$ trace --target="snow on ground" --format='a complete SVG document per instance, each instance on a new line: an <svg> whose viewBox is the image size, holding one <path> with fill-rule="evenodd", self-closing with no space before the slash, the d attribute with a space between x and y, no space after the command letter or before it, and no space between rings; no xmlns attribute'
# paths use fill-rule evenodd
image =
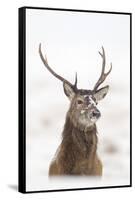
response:
<svg viewBox="0 0 135 200"><path fill-rule="evenodd" d="M48 179L48 171L49 165L61 141L61 135L64 123L66 112L68 109L69 103L63 91L62 84L58 81L50 78L48 81L44 80L37 82L33 82L27 94L27 113L26 117L27 121L27 129L26 134L27 138L26 153L27 151L26 162L26 169L27 177L26 175L27 191L56 189L75 188L119 185L125 185L129 184L129 171L130 145L129 134L130 136L129 127L129 106L128 102L129 98L126 94L126 90L121 92L120 96L112 85L108 96L100 103L99 108L101 110L102 116L97 124L98 130L98 152L104 167L103 172L103 176L101 179L97 179L89 177L65 177L52 180ZM123 103L121 103L121 99L123 99Z"/></svg>

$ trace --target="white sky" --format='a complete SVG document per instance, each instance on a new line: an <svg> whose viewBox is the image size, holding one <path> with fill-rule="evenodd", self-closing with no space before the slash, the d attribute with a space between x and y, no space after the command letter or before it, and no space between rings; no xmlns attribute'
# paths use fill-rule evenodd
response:
<svg viewBox="0 0 135 200"><path fill-rule="evenodd" d="M49 64L59 73L66 77L72 81L76 70L78 72L79 82L79 87L84 87L89 88L90 85L92 88L97 78L100 73L101 67L101 58L98 52L103 44L106 54L108 66L111 61L113 64L113 70L109 78L110 80L115 78L115 81L122 82L125 84L129 82L129 78L130 42L129 28L130 24L129 22L130 18L129 15L119 15L109 14L93 13L63 12L57 11L39 10L27 9L27 27L26 31L27 37L27 59L28 63L31 68L33 73L37 74L38 73L42 76L43 73L48 75L49 74L44 68L39 58L38 51L38 45L41 41L43 50L47 55Z"/></svg>

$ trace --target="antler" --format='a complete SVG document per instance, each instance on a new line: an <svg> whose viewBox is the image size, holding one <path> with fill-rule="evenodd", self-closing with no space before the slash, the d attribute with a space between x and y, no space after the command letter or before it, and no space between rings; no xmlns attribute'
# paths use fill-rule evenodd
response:
<svg viewBox="0 0 135 200"><path fill-rule="evenodd" d="M72 84L67 80L53 71L51 67L49 66L46 55L45 54L45 58L43 55L41 49L41 42L39 45L39 54L41 59L45 66L50 72L52 74L57 78L63 82L63 83L67 83L69 85L75 90L77 90L77 72L75 76L75 81L74 85Z"/></svg>
<svg viewBox="0 0 135 200"><path fill-rule="evenodd" d="M111 71L112 69L112 63L110 64L111 66L108 72L106 74L105 71L106 60L104 48L102 46L102 54L100 51L99 53L101 56L103 60L102 63L102 69L101 74L98 80L95 85L93 90L96 91L100 84L102 84Z"/></svg>

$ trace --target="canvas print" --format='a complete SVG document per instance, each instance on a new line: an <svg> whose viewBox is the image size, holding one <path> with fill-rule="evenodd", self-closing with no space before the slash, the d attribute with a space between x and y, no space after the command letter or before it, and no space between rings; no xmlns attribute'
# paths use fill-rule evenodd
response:
<svg viewBox="0 0 135 200"><path fill-rule="evenodd" d="M131 97L131 13L125 13L79 10L23 7L19 9L19 192L36 192L90 189L116 187L126 187L131 186Z"/></svg>

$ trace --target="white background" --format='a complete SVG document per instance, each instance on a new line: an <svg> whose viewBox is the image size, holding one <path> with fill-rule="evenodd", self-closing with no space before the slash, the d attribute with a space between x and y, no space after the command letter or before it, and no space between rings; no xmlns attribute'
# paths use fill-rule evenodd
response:
<svg viewBox="0 0 135 200"><path fill-rule="evenodd" d="M134 192L134 188L97 190L85 191L81 191L41 194L33 194L25 195L17 193L16 189L17 185L17 170L18 154L17 150L18 132L17 125L18 127L18 118L17 114L18 112L17 105L18 107L17 95L18 83L17 79L18 71L17 61L18 53L18 18L18 10L17 12L18 7L26 5L33 6L43 6L69 8L97 10L119 11L134 12L134 6L133 1L96 1L92 2L88 1L61 1L34 1L36 2L30 1L8 1L4 0L1 4L0 20L1 24L0 30L1 38L0 36L1 60L0 86L1 96L1 106L0 110L1 122L0 156L1 160L0 167L0 199L18 199L22 198L27 199L61 199L66 198L81 199L85 197L88 198L95 198L93 199L104 198L120 198L126 199L128 198L133 199ZM133 162L134 160L134 154L133 155ZM134 65L134 59L133 61L133 67ZM134 146L132 151L134 152ZM133 40L134 43L134 37ZM134 51L134 45L133 48ZM133 119L134 122L134 116ZM134 135L133 138L134 141Z"/></svg>
<svg viewBox="0 0 135 200"><path fill-rule="evenodd" d="M63 188L90 187L117 185L129 185L129 173L130 169L129 154L130 144L129 140L130 136L130 123L129 119L130 111L129 112L130 96L129 92L130 84L129 80L130 74L130 16L126 15L93 13L65 12L48 10L27 9L26 12L26 191ZM64 125L65 115L69 106L69 101L64 94L61 82L52 76L45 68L39 56L38 51L39 42L42 42L42 50L44 55L46 53L49 64L57 73L61 74L72 82L76 70L78 74L78 87L85 89L92 89L101 72L102 60L98 52L103 44L106 54L106 72L110 66L111 61L113 66L112 71L105 81L101 86L110 85L110 89L105 99L98 103L98 108L103 116L97 121L98 137L98 153L103 163L103 175L100 181L95 179L78 177L76 181L76 177L65 179L65 178L52 181L48 180L48 169L51 161L61 141L61 133Z"/></svg>

